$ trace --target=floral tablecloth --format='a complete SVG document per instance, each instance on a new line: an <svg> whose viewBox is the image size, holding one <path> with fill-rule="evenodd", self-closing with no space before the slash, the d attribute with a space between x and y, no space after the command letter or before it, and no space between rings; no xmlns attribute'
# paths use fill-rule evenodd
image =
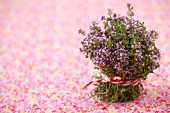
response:
<svg viewBox="0 0 170 113"><path fill-rule="evenodd" d="M5 113L87 113L106 113L141 112L145 113L148 112L157 113L170 112L170 32L170 0L124 0L73 0L0 0L0 112ZM82 90L82 87L91 80L91 76L93 72L93 65L91 61L87 59L79 52L80 42L82 40L82 36L78 34L77 30L80 28L88 29L88 27L93 20L99 21L101 16L106 15L108 8L112 8L114 12L118 13L122 15L126 15L126 6L127 2L131 2L134 6L135 18L145 22L145 24L149 29L153 29L159 32L159 38L156 42L157 46L160 50L162 56L160 61L161 65L159 69L155 70L155 74L149 74L147 80L143 83L148 95L143 94L138 98L131 102L119 103L113 103L104 109L102 108L108 104L95 99L89 99L83 102L83 100L88 99L88 94L93 86L91 86L86 90Z"/></svg>

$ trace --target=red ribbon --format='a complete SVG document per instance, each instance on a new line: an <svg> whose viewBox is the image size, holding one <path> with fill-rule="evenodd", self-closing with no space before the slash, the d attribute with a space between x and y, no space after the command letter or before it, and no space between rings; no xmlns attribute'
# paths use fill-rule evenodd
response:
<svg viewBox="0 0 170 113"><path fill-rule="evenodd" d="M82 88L85 89L94 82L100 82L98 83L105 82L111 82L118 85L127 86L132 86L140 84L141 80L140 79L128 81L121 81L121 78L117 76L110 76L109 78L105 75L107 77L104 77L95 81L92 81L87 84Z"/></svg>
<svg viewBox="0 0 170 113"><path fill-rule="evenodd" d="M113 82L119 82L120 80L114 78L117 76L110 76L110 80L108 82L110 81L111 82L115 81ZM94 82L92 81L90 82L83 87L83 89L85 89ZM97 80L96 81L96 82L100 82L99 83L103 81L104 80L106 79L102 78Z"/></svg>

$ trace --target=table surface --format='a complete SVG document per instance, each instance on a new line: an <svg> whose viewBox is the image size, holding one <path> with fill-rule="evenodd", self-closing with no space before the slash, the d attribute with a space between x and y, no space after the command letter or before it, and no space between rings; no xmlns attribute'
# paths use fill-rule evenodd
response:
<svg viewBox="0 0 170 113"><path fill-rule="evenodd" d="M126 15L127 7L126 9L127 0L88 0L84 1L78 0L46 0L42 1L36 0L12 0L0 0L0 71L0 111L6 113L11 113L16 112L21 113L25 112L32 113L50 113L54 112L61 113L76 113L80 112L99 113L112 113L116 112L120 113L127 112L156 112L168 112L170 109L170 34L169 26L170 27L170 0L130 0L134 7L135 19L146 22L144 23L149 29L153 29L159 32L159 37L155 42L161 53L160 68L154 71L156 74L149 74L147 80L143 82L147 95L142 94L140 97L135 99L134 101L121 103L113 103L105 109L101 109L108 104L95 99L90 99L82 103L84 99L88 98L88 94L93 86L91 86L86 90L82 90L82 87L91 80L91 76L93 72L93 63L88 59L84 58L83 54L79 52L80 42L83 38L77 31L80 28L87 30L92 21L99 21L101 16L106 15L108 8L112 8L114 13L115 12L122 15Z"/></svg>

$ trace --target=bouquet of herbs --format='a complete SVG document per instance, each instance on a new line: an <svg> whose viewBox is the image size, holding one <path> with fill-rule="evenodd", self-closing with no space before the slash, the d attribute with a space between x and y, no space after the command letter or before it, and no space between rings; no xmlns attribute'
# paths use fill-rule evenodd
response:
<svg viewBox="0 0 170 113"><path fill-rule="evenodd" d="M89 33L85 33L85 31L80 28L79 33L86 37L82 40L82 46L80 50L86 57L91 59L95 66L95 68L101 71L103 75L106 75L108 78L115 74L117 77L121 78L121 81L126 82L126 81L145 80L148 74L153 72L153 70L159 67L160 52L155 45L155 40L158 36L157 32L153 30L149 31L145 28L144 22L140 22L133 18L134 14L132 5L128 2L127 7L128 9L127 16L121 16L113 13L111 9L108 10L108 15L100 17L102 22L103 22L103 26L101 26L96 22L92 22ZM96 85L95 89L90 94L97 96L102 100L108 102L122 102L132 100L140 95L144 91L143 86L141 82L138 82L138 84L132 85L126 85L116 84L112 82L96 82L95 85ZM94 75L96 79L101 79L103 76Z"/></svg>

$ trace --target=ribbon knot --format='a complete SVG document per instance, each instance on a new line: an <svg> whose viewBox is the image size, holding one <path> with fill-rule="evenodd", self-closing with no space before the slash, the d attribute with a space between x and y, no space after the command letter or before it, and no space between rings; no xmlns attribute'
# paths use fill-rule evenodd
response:
<svg viewBox="0 0 170 113"><path fill-rule="evenodd" d="M120 81L122 79L120 77L114 76L110 76L110 81Z"/></svg>

